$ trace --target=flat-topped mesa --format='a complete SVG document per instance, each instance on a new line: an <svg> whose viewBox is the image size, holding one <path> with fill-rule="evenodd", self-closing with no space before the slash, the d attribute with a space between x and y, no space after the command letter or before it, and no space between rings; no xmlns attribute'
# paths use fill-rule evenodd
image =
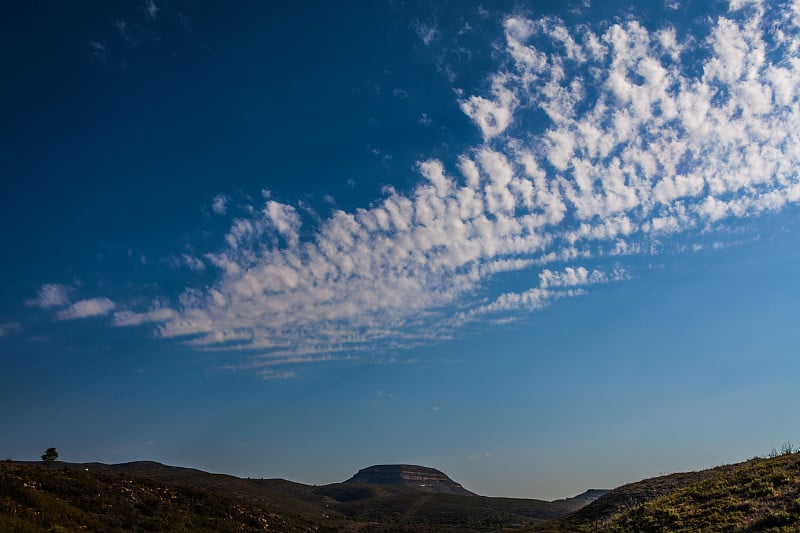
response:
<svg viewBox="0 0 800 533"><path fill-rule="evenodd" d="M428 492L458 495L473 495L475 494L465 489L459 484L450 479L447 475L440 471L432 468L414 465L398 464L396 465L377 465L362 469L344 483L360 483L411 487Z"/></svg>

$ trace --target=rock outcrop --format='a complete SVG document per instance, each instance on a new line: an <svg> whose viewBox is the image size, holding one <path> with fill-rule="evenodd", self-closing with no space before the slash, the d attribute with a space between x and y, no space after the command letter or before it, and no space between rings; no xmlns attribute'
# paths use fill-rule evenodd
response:
<svg viewBox="0 0 800 533"><path fill-rule="evenodd" d="M465 489L459 484L450 479L447 475L440 471L432 468L413 465L397 464L399 465L377 465L362 469L344 483L357 483L411 487L428 492L458 495L473 495L475 494Z"/></svg>

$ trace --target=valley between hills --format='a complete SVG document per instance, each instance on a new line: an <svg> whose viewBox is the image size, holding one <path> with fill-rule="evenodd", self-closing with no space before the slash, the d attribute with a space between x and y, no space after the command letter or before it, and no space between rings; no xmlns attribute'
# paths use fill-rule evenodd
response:
<svg viewBox="0 0 800 533"><path fill-rule="evenodd" d="M638 481L610 490L593 489L575 497L551 502L528 499L487 497L473 494L438 470L412 465L378 465L363 469L342 483L315 486L279 479L250 479L145 461L117 464L55 462L46 466L39 463L6 461L0 464L0 531L6 533L95 531L100 532L152 531L177 532L248 532L252 531L370 533L409 532L468 532L513 531L537 533L606 531L613 532L779 532L800 531L800 453L790 452L695 472L678 473Z"/></svg>

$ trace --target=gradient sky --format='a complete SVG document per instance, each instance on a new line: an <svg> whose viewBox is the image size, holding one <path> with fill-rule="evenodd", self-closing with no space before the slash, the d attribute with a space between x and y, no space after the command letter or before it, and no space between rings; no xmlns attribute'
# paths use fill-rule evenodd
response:
<svg viewBox="0 0 800 533"><path fill-rule="evenodd" d="M32 460L54 445L64 460L115 462L146 459L245 476L281 477L316 484L340 481L370 464L403 462L436 467L479 494L554 499L664 473L740 461L798 439L800 312L800 2L755 0L618 2L490 2L232 3L152 0L12 5L2 18L3 53L0 239L0 456Z"/></svg>

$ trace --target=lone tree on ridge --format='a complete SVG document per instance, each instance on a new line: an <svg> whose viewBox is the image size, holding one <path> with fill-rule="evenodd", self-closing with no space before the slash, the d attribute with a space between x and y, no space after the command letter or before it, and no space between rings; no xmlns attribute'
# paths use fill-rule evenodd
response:
<svg viewBox="0 0 800 533"><path fill-rule="evenodd" d="M41 457L44 464L48 466L57 459L59 455L55 447L49 447Z"/></svg>

